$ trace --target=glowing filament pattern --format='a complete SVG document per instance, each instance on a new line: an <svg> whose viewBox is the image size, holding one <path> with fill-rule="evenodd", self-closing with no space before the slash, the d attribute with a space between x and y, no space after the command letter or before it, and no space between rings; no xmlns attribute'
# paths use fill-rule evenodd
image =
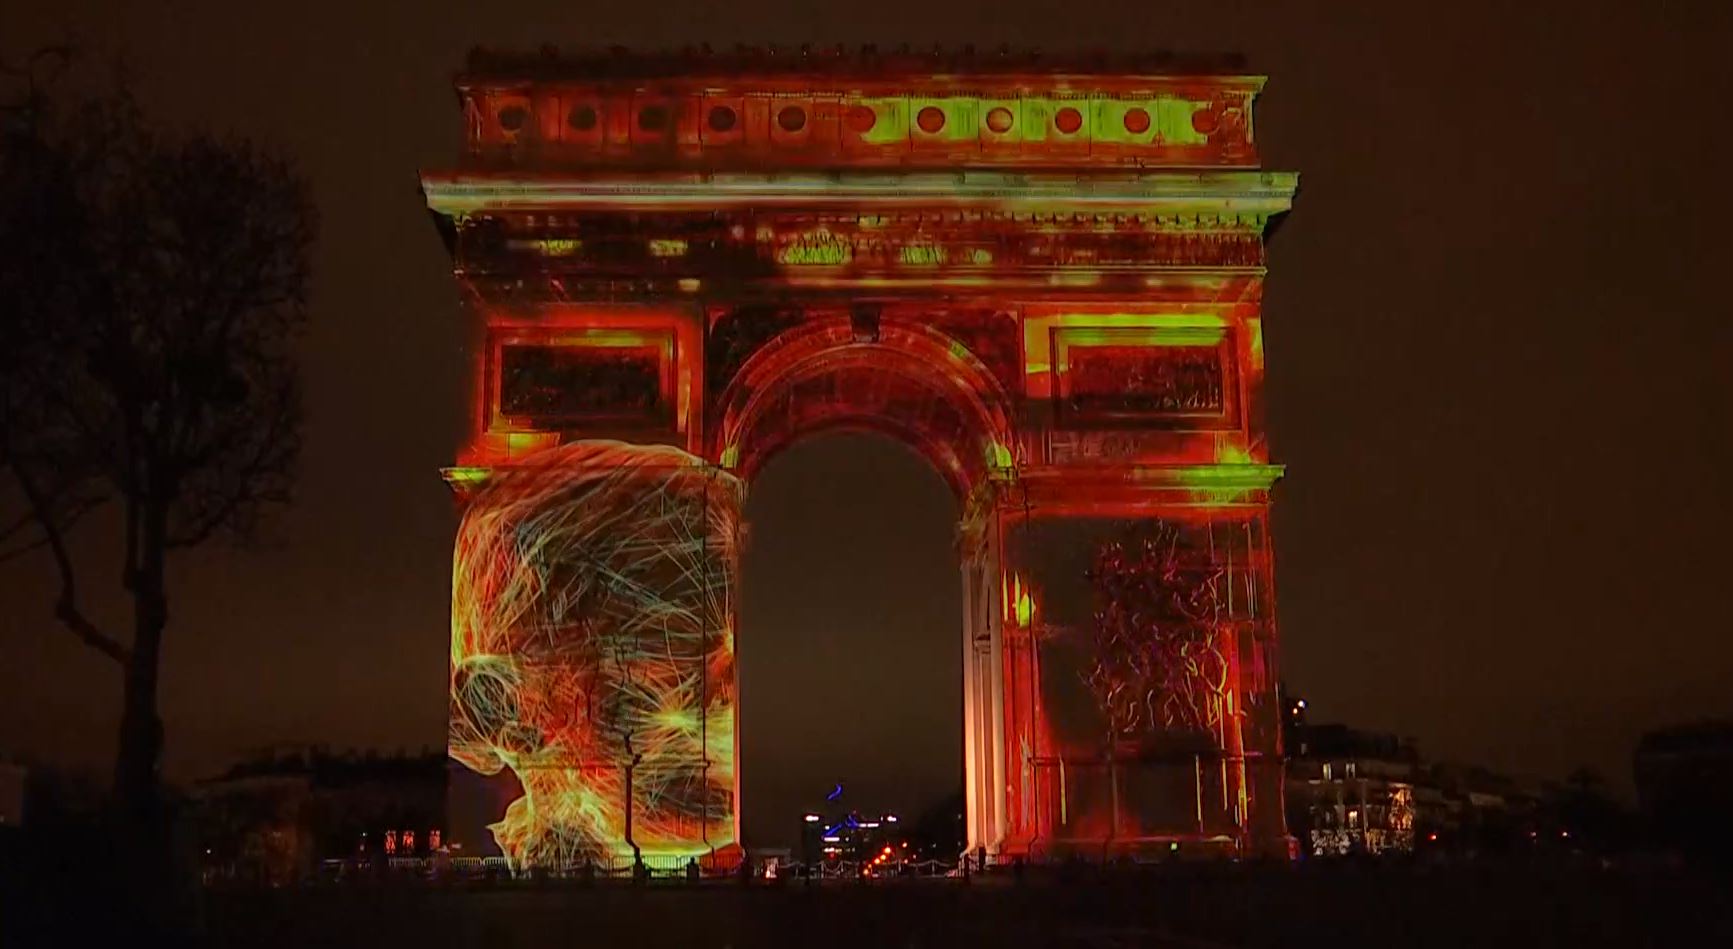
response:
<svg viewBox="0 0 1733 949"><path fill-rule="evenodd" d="M1102 546L1089 573L1100 604L1095 616L1094 664L1085 677L1117 735L1127 737L1166 728L1211 734L1221 728L1231 667L1221 647L1225 631L1223 603L1226 571L1207 550L1197 549L1175 524L1158 519Z"/></svg>
<svg viewBox="0 0 1733 949"><path fill-rule="evenodd" d="M734 654L730 584L736 549L739 482L678 449L589 440L538 453L524 466L494 471L472 497L458 533L453 579L450 755L481 775L513 771L524 792L489 829L513 866L567 866L631 853L633 841L649 855L699 855L734 842ZM629 841L627 787L631 798Z"/></svg>

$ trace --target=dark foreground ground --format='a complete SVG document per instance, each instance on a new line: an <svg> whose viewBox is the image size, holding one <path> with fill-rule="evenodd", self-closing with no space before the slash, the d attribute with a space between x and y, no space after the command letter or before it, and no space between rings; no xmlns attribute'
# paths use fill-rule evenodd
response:
<svg viewBox="0 0 1733 949"><path fill-rule="evenodd" d="M199 934L185 939L186 945L332 947L444 946L519 947L744 947L775 946L870 947L1379 946L1733 946L1733 879L1672 871L1614 872L1587 868L1315 866L1294 868L1194 867L1057 877L826 884L822 886L658 883L649 886L552 884L446 885L407 883L354 883L302 889L209 891L198 899ZM101 905L42 932L50 941L22 940L15 944L84 945L84 934L102 921ZM110 936L104 945L139 944Z"/></svg>

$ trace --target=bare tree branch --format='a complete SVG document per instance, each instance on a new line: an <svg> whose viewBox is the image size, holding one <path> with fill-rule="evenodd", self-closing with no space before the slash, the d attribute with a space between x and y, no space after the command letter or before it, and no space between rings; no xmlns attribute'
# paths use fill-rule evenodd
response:
<svg viewBox="0 0 1733 949"><path fill-rule="evenodd" d="M30 529L36 529L37 535L31 540L20 543L13 547L0 551L0 564L49 545L50 538L40 530L37 512L32 510L26 512L0 533L0 538L10 537ZM87 496L63 505L51 498L49 515L62 530L78 521L83 515L100 506L106 499L96 496Z"/></svg>
<svg viewBox="0 0 1733 949"><path fill-rule="evenodd" d="M36 485L33 476L21 466L15 466L14 475L37 517L38 525L53 556L61 583L61 589L56 602L56 616L66 628L87 645L123 666L130 657L130 650L115 639L102 631L79 610L74 567L66 546L60 525L53 516L46 498Z"/></svg>

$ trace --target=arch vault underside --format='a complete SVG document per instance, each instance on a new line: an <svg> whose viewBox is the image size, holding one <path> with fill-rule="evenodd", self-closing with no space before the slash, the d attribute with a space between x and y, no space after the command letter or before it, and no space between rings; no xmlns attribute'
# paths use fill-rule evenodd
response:
<svg viewBox="0 0 1733 949"><path fill-rule="evenodd" d="M587 63L493 61L460 83L469 143L459 170L422 178L471 312L473 412L466 442L447 477L465 505L453 571L451 838L526 868L646 854L726 865L738 856L735 636L741 500L772 454L810 432L848 426L887 433L919 449L960 496L968 845L999 855L1198 850L1226 854L1285 854L1268 505L1273 480L1262 426L1264 229L1290 203L1295 177L1258 170L1249 117L1255 78L982 66L969 76L840 60L716 73L654 60L609 76Z"/></svg>

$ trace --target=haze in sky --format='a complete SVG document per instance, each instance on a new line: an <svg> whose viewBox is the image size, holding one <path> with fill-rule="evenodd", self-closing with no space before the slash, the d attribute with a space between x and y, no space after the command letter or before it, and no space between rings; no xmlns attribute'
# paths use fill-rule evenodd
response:
<svg viewBox="0 0 1733 949"><path fill-rule="evenodd" d="M464 416L464 326L448 260L418 194L416 173L455 161L461 126L450 83L469 46L730 44L743 40L1242 50L1269 81L1255 130L1267 168L1301 171L1300 197L1273 240L1265 322L1270 441L1290 472L1276 492L1277 581L1285 679L1310 699L1314 716L1417 737L1426 755L1553 775L1588 762L1623 784L1637 735L1661 723L1733 712L1733 638L1725 635L1732 336L1724 286L1733 126L1722 118L1733 30L1725 3L1201 3L1089 0L1053 5L892 0L860 4L667 0L653 4L256 2L96 3L9 3L0 18L0 52L65 38L126 51L142 101L159 115L279 142L311 177L323 222L305 367L309 402L301 492L260 551L202 550L174 563L163 691L170 776L205 775L248 748L280 738L389 749L444 742L453 504L436 471L451 462ZM852 775L889 775L905 764L937 794L956 740L954 656L937 648L958 622L949 502L939 481L894 447L843 440L796 447L754 489L743 654L746 782L770 798L830 780L838 739L861 727L911 735L846 762ZM111 753L118 693L114 669L54 625L49 564L31 560L0 566L0 751L100 766ZM111 555L88 542L91 609L116 620ZM833 720L809 713L827 680L845 696ZM864 698L901 676L920 678L884 706ZM847 566L874 578L857 590L835 572ZM834 666L865 651L887 665Z"/></svg>

